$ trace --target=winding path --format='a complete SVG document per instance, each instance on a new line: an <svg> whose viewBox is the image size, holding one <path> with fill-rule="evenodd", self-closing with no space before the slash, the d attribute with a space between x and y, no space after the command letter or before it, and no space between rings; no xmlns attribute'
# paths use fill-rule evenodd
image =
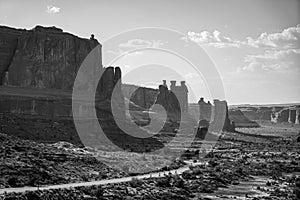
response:
<svg viewBox="0 0 300 200"><path fill-rule="evenodd" d="M192 163L188 163L190 164L183 167L173 170L158 172L141 175L126 177L110 179L106 179L97 181L84 182L72 183L64 184L52 185L36 187L28 187L12 188L8 188L0 189L0 194L18 192L16 193L21 193L27 191L46 190L57 189L61 189L74 187L87 186L102 185L119 183L128 182L132 180L133 178L142 179L147 179L155 177L163 177L170 174L181 174L185 171L189 169L189 165ZM194 167L196 165L204 164L202 163L193 163Z"/></svg>

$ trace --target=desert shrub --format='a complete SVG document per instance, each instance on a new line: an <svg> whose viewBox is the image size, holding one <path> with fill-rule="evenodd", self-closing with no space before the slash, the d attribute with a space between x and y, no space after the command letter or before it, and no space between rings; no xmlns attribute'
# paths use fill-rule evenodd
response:
<svg viewBox="0 0 300 200"><path fill-rule="evenodd" d="M201 175L202 174L202 170L198 167L192 169L192 173L195 175Z"/></svg>
<svg viewBox="0 0 300 200"><path fill-rule="evenodd" d="M132 179L129 183L131 187L135 188L141 186L143 183L143 181L139 179L135 178L132 178Z"/></svg>
<svg viewBox="0 0 300 200"><path fill-rule="evenodd" d="M173 181L173 185L178 188L184 188L185 187L185 183L183 179L179 177L175 177Z"/></svg>
<svg viewBox="0 0 300 200"><path fill-rule="evenodd" d="M41 197L34 191L30 191L28 192L24 195L28 198L26 199L35 200L41 200Z"/></svg>
<svg viewBox="0 0 300 200"><path fill-rule="evenodd" d="M39 182L39 177L35 176L34 176L30 178L29 177L28 185L31 186L38 186Z"/></svg>
<svg viewBox="0 0 300 200"><path fill-rule="evenodd" d="M214 167L216 167L219 163L215 160L213 159L208 162L209 166Z"/></svg>
<svg viewBox="0 0 300 200"><path fill-rule="evenodd" d="M89 187L81 187L80 189L84 194L96 197L98 199L102 199L104 191L102 187L100 186L93 186Z"/></svg>
<svg viewBox="0 0 300 200"><path fill-rule="evenodd" d="M89 182L89 176L87 174L83 174L81 177L83 181L87 182L88 180Z"/></svg>
<svg viewBox="0 0 300 200"><path fill-rule="evenodd" d="M8 182L8 184L12 187L17 187L18 186L20 181L18 177L14 176L13 176L9 178L7 182Z"/></svg>
<svg viewBox="0 0 300 200"><path fill-rule="evenodd" d="M94 192L94 196L98 198L99 199L103 197L104 191L102 187L97 187Z"/></svg>
<svg viewBox="0 0 300 200"><path fill-rule="evenodd" d="M170 187L171 186L170 183L170 178L168 177L164 178L161 178L157 180L156 186L161 187Z"/></svg>

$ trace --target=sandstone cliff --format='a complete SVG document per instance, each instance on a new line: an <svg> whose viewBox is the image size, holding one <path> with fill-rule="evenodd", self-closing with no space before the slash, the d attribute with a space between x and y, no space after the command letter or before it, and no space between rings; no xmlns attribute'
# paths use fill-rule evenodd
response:
<svg viewBox="0 0 300 200"><path fill-rule="evenodd" d="M64 32L60 29L55 27L47 27L37 26L31 30L8 28L10 27L0 26L0 85L6 84L16 86L40 88L72 89L74 80L78 69L85 58L90 51L100 43L93 38L89 39L83 39L69 33Z"/></svg>
<svg viewBox="0 0 300 200"><path fill-rule="evenodd" d="M149 109L154 103L159 92L159 90L157 89L148 88L144 87L140 87L135 85L127 84L122 84L122 91L126 99L127 98L131 102L134 104L130 104L130 109L132 110L139 109L139 107L146 109Z"/></svg>

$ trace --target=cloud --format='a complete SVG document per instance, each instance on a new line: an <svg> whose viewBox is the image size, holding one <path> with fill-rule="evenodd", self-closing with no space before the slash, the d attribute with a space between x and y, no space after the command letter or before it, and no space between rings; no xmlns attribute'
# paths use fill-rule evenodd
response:
<svg viewBox="0 0 300 200"><path fill-rule="evenodd" d="M150 47L154 48L158 48L164 44L160 41L151 41L140 39L133 39L131 40L130 40L125 43L123 43L119 44L119 48L125 50L131 50L143 48L150 48Z"/></svg>
<svg viewBox="0 0 300 200"><path fill-rule="evenodd" d="M163 44L163 42L159 41L151 41L140 39L133 39L123 43L122 43L118 45L118 49L116 51L114 50L107 50L108 53L111 53L116 55L120 55L125 53L132 56L141 55L142 53L141 51L131 52L132 53L127 53L128 51L132 51L145 48L160 48Z"/></svg>
<svg viewBox="0 0 300 200"><path fill-rule="evenodd" d="M241 68L237 69L240 71L242 70L247 71L254 71L258 70L263 71L280 71L295 70L293 69L299 70L300 56L300 49L286 49L284 50L268 50L263 53L264 54L252 55L247 55L244 60L246 64L246 65Z"/></svg>
<svg viewBox="0 0 300 200"><path fill-rule="evenodd" d="M289 49L292 48L300 48L300 40L299 42L300 36L300 25L298 25L294 27L290 27L280 32L274 33L265 33L267 32L261 33L261 34L258 38L254 39L250 37L247 37L247 41L243 42L246 44L250 46L260 48L258 47L273 48Z"/></svg>
<svg viewBox="0 0 300 200"><path fill-rule="evenodd" d="M245 66L237 70L254 71L289 71L294 70L299 71L300 55L300 25L295 26L284 29L280 32L272 33L262 33L259 37L255 39L248 37L244 44L257 48L261 48L265 51L263 54L251 55L247 55L244 60L245 62Z"/></svg>
<svg viewBox="0 0 300 200"><path fill-rule="evenodd" d="M124 67L128 69L132 67L129 65L124 65Z"/></svg>
<svg viewBox="0 0 300 200"><path fill-rule="evenodd" d="M300 48L300 25L295 26L284 29L280 32L270 33L265 32L260 34L260 36L256 38L248 37L243 40L239 40L233 39L231 37L223 35L220 31L216 30L213 32L203 31L199 33L191 31L188 32L186 37L182 38L187 41L189 40L197 43L201 45L213 46L217 48L234 47L241 47L242 45L247 46L258 48L281 49L296 49Z"/></svg>
<svg viewBox="0 0 300 200"><path fill-rule="evenodd" d="M199 78L199 75L195 73L189 73L185 75L184 74L184 78L188 80L190 79Z"/></svg>
<svg viewBox="0 0 300 200"><path fill-rule="evenodd" d="M240 43L239 42L234 40L227 36L224 36L220 31L216 30L215 31L211 33L207 31L203 31L199 33L190 31L187 33L187 37L181 38L187 41L189 40L197 43L201 45L203 45L212 46L217 48L234 47L238 48L240 47Z"/></svg>
<svg viewBox="0 0 300 200"><path fill-rule="evenodd" d="M47 8L46 12L50 14L60 13L58 12L60 12L60 8L52 5L48 5Z"/></svg>

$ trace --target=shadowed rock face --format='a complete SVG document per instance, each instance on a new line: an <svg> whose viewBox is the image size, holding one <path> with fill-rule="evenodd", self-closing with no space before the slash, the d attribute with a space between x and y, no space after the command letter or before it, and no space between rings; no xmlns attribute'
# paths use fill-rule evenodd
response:
<svg viewBox="0 0 300 200"><path fill-rule="evenodd" d="M154 103L156 99L156 97L159 92L159 90L157 89L148 88L144 87L140 87L135 85L126 84L122 84L122 89L124 96L134 104L131 104L129 108L131 110L140 109L134 105L136 105L144 109L150 109L150 108Z"/></svg>
<svg viewBox="0 0 300 200"><path fill-rule="evenodd" d="M168 90L168 88L162 85L160 85L159 88L159 92L156 99L155 104L159 104L164 107L167 112L175 115L180 119L181 109L180 104L176 96L173 92Z"/></svg>
<svg viewBox="0 0 300 200"><path fill-rule="evenodd" d="M79 68L82 62L91 50L100 43L94 39L84 39L62 31L63 30L53 27L44 27L38 26L31 30L17 29L1 26L0 31L0 86L4 83L5 72L8 72L8 84L15 86L42 88L69 89L72 89L78 68Z"/></svg>
<svg viewBox="0 0 300 200"><path fill-rule="evenodd" d="M198 100L199 110L200 115L199 119L200 121L203 120L203 119L208 121L209 122L211 121L212 107L211 102L210 104L209 100L207 104L204 100L204 98L200 98L199 102Z"/></svg>
<svg viewBox="0 0 300 200"><path fill-rule="evenodd" d="M276 109L276 107L272 108L271 121L275 123L279 123L281 122L293 124L299 124L299 114L300 106L290 106L292 107L287 107L283 108L280 110Z"/></svg>
<svg viewBox="0 0 300 200"><path fill-rule="evenodd" d="M272 108L270 107L253 107L241 106L239 107L238 107L249 120L260 120L269 121L271 120Z"/></svg>
<svg viewBox="0 0 300 200"><path fill-rule="evenodd" d="M74 81L81 63L96 46L100 45L98 41L92 37L91 39L84 39L68 33L63 32L62 30L54 27L44 27L38 26L31 30L9 28L9 27L0 26L0 74L1 80L0 85L10 85L5 87L0 87L0 112L9 113L37 115L52 117L72 117L72 107L71 100ZM117 67L102 68L101 48L99 52L100 55L99 70L104 70L103 76L99 82L97 90L97 108L109 111L111 96L113 90L117 91L114 99L115 103L122 110L124 110L124 98L121 91L121 70ZM89 82L84 82L79 86L83 90L89 90L91 86ZM85 114L85 110L92 109L83 103L79 112ZM86 76L91 76L88 72Z"/></svg>
<svg viewBox="0 0 300 200"><path fill-rule="evenodd" d="M253 127L259 127L259 124L257 122L250 120L245 116L241 110L237 109L230 109L228 113L229 115L229 119L235 123L235 127L240 127L244 128Z"/></svg>
<svg viewBox="0 0 300 200"><path fill-rule="evenodd" d="M238 110L237 109L242 112L243 115L250 120L257 121L269 121L275 123L284 123L299 124L300 112L300 105L298 104L279 104L279 105L253 106L254 105L244 106L239 106L236 108L231 108L231 113L230 111L229 116L233 118L237 118L237 123L242 122L242 123L246 122L243 118L238 116L242 114L234 111Z"/></svg>
<svg viewBox="0 0 300 200"><path fill-rule="evenodd" d="M0 26L0 85L2 85L5 74L4 73L9 70L8 69L13 58L18 44L18 39L19 37L25 30L9 28L9 27Z"/></svg>

